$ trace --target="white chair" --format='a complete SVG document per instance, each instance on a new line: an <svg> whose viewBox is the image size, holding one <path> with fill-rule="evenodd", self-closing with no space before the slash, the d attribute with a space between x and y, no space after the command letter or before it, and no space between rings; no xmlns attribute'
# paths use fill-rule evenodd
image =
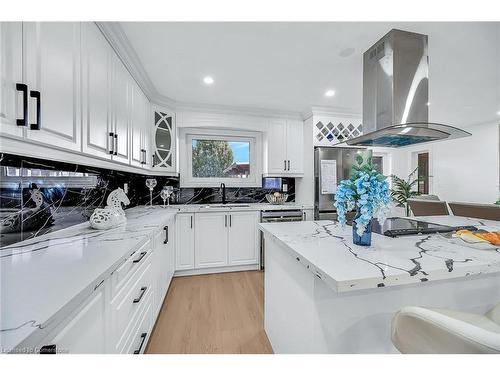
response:
<svg viewBox="0 0 500 375"><path fill-rule="evenodd" d="M392 342L401 353L421 354L436 353L448 354L471 353L500 353L500 302L494 308L484 315L468 313L443 309L431 309L419 307L405 307L394 316L392 323Z"/></svg>

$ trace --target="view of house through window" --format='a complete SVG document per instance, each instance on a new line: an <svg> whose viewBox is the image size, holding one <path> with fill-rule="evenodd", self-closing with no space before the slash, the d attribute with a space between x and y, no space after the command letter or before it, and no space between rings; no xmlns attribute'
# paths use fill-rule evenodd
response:
<svg viewBox="0 0 500 375"><path fill-rule="evenodd" d="M216 177L223 178L247 178L250 174L250 142L246 141L233 141L210 139L196 139L192 138L192 176L196 178Z"/></svg>

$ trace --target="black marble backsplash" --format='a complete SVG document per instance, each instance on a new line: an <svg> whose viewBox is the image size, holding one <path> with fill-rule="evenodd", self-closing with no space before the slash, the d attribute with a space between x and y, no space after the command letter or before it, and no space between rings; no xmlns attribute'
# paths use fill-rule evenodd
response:
<svg viewBox="0 0 500 375"><path fill-rule="evenodd" d="M222 197L218 188L179 188L179 178L142 175L67 163L50 161L5 154L0 154L0 247L4 246L83 222L87 221L96 207L105 207L107 197L111 191L128 183L128 194L131 204L126 208L148 204L150 199L149 190L144 183L147 178L154 178L158 181L153 193L153 204L164 204L159 194L164 185L174 186L174 193L171 199L171 204L188 204L221 203ZM266 202L265 194L282 190L283 184L287 185L289 197L287 201L294 201L295 189L294 179L290 178L281 179L263 179L263 188L226 188L226 202L240 202L251 203Z"/></svg>

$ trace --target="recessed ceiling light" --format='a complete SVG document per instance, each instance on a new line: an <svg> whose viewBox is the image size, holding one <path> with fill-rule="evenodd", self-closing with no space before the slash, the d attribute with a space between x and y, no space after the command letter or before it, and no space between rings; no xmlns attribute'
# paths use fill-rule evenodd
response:
<svg viewBox="0 0 500 375"><path fill-rule="evenodd" d="M328 90L325 92L325 96L329 97L333 97L335 95L335 91L333 90Z"/></svg>
<svg viewBox="0 0 500 375"><path fill-rule="evenodd" d="M204 76L203 82L208 85L210 85L214 83L214 79L212 77L208 76L206 76L205 78Z"/></svg>

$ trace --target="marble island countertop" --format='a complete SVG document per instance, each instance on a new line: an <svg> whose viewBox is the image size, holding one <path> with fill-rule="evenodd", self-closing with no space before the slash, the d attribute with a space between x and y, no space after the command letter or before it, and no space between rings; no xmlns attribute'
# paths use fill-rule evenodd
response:
<svg viewBox="0 0 500 375"><path fill-rule="evenodd" d="M480 250L453 243L446 237L438 234L411 236L392 238L372 233L372 247L355 246L352 241L352 227L341 228L339 224L329 221L309 222L283 223L260 223L261 230L273 240L277 241L287 249L294 258L338 292L344 292L402 285L416 284L429 281L466 277L474 275L500 273L500 250ZM419 220L448 225L472 225L489 230L500 230L500 222L451 216L434 216L432 217L418 217Z"/></svg>
<svg viewBox="0 0 500 375"><path fill-rule="evenodd" d="M12 245L0 248L1 297L0 318L0 351L7 351L17 346L37 330L42 329L56 321L58 312L74 308L93 291L94 285L104 279L126 259L146 242L150 234L171 218L177 211L154 206L154 208L146 207L138 207L126 210L127 223L117 228L101 231L92 229L88 222L80 224Z"/></svg>

